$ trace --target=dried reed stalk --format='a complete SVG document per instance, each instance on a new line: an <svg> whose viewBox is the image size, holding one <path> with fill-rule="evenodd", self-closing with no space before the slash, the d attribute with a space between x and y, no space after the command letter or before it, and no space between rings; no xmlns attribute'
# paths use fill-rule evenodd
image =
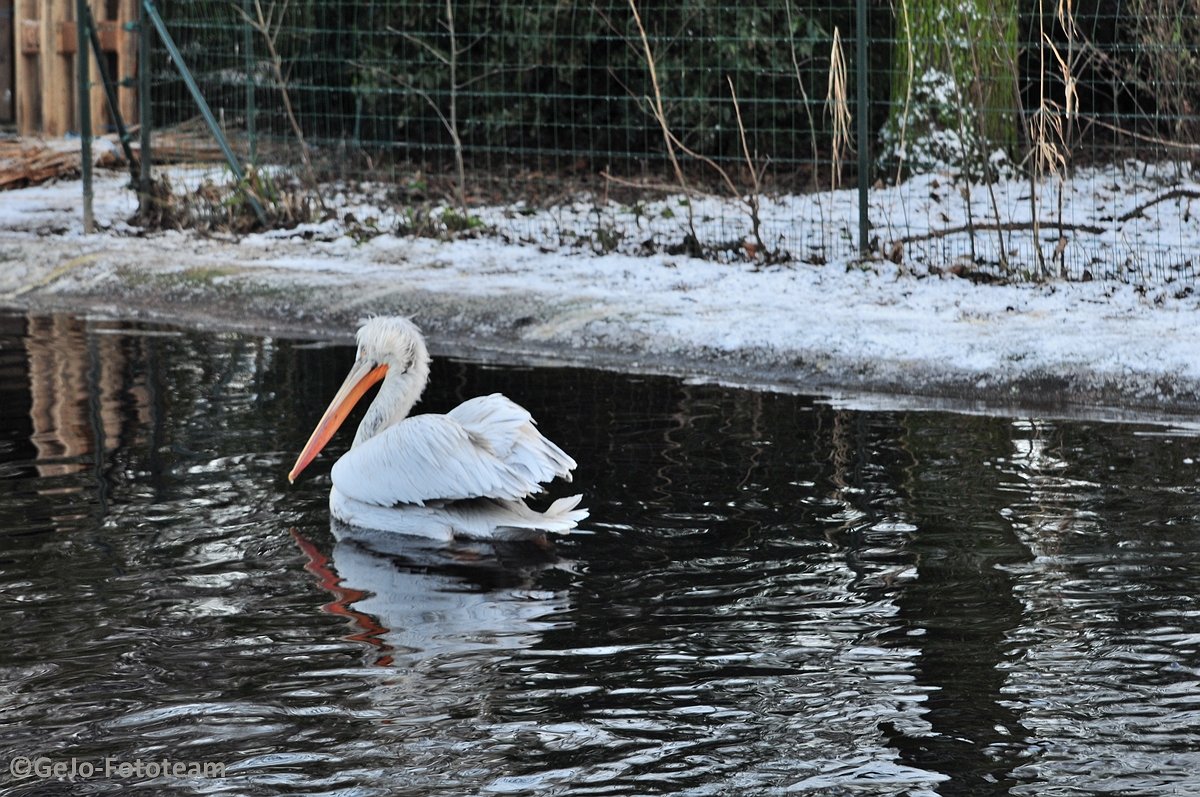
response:
<svg viewBox="0 0 1200 797"><path fill-rule="evenodd" d="M831 176L831 187L836 189L841 183L842 160L850 148L850 127L853 119L849 109L847 89L847 71L839 28L835 26L831 48L826 107L831 117L833 126Z"/></svg>
<svg viewBox="0 0 1200 797"><path fill-rule="evenodd" d="M1043 177L1050 175L1056 179L1058 191L1058 213L1061 223L1066 168L1070 151L1067 139L1068 125L1077 112L1078 100L1070 61L1064 57L1045 28L1044 0L1039 0L1039 56L1038 105L1028 123L1029 129L1030 150L1027 156L1029 161L1031 217L1034 221L1035 250L1038 260L1038 278L1045 278L1049 273L1040 244L1040 231L1038 223L1040 198L1038 192ZM1049 97L1046 88L1046 71L1049 64L1048 54L1054 59L1062 73L1065 87L1064 100L1061 104ZM1074 26L1070 0L1057 0L1056 17L1071 42L1073 38ZM1055 253L1060 259L1060 274L1065 275L1065 244L1061 237Z"/></svg>
<svg viewBox="0 0 1200 797"><path fill-rule="evenodd" d="M632 15L638 31L642 47L642 55L645 61L651 82L653 97L648 99L653 117L659 125L670 162L681 189L689 199L687 206L687 217L689 230L692 240L698 242L694 224L694 211L692 207L690 190L677 156L675 144L678 140L671 132L663 102L656 64L641 17L634 0L628 0Z"/></svg>
<svg viewBox="0 0 1200 797"><path fill-rule="evenodd" d="M901 20L903 24L906 62L905 93L902 112L900 118L899 141L895 182L899 184L903 176L904 162L906 157L907 129L912 97L912 90L915 73L915 59L911 23L907 0L900 0Z"/></svg>

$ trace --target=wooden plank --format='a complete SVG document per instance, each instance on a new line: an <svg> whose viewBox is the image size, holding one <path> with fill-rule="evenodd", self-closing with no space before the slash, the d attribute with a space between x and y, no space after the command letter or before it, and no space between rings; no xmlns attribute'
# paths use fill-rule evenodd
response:
<svg viewBox="0 0 1200 797"><path fill-rule="evenodd" d="M61 140L45 143L36 141L31 138L0 140L0 190L36 184L65 176L77 175L80 171L79 148L77 142ZM117 155L117 148L106 148L96 162L97 167L117 169L125 166L124 157ZM108 141L115 141L110 135Z"/></svg>
<svg viewBox="0 0 1200 797"><path fill-rule="evenodd" d="M71 0L42 0L41 48L40 61L42 120L42 135L54 137L63 136L75 127L75 81L71 73L72 57L58 53L58 22L73 19Z"/></svg>
<svg viewBox="0 0 1200 797"><path fill-rule="evenodd" d="M61 55L72 55L76 52L77 46L77 32L75 24L73 20L59 20L56 25L57 35L56 52Z"/></svg>
<svg viewBox="0 0 1200 797"><path fill-rule="evenodd" d="M18 34L20 39L20 53L26 55L36 55L40 49L40 24L37 18L31 19L17 19Z"/></svg>
<svg viewBox="0 0 1200 797"><path fill-rule="evenodd" d="M108 107L104 87L94 53L90 64L92 128L95 135L101 135L115 128L115 123ZM115 24L107 19L108 4L102 0L91 0L90 4L102 51L107 51L104 40L106 35L112 40ZM106 54L106 67L111 67L113 59ZM110 77L113 71L109 68Z"/></svg>
<svg viewBox="0 0 1200 797"><path fill-rule="evenodd" d="M89 43L86 49L90 63L90 102L93 131L97 136L116 126L108 105L97 58ZM109 76L113 77L117 65L115 55L118 43L118 22L106 18L108 4L102 0L92 0L91 5L97 36ZM75 20L58 21L57 53L69 58L72 79L77 80L77 66L78 32Z"/></svg>
<svg viewBox="0 0 1200 797"><path fill-rule="evenodd" d="M15 58L15 91L17 127L19 135L28 136L37 134L41 130L40 99L41 86L38 47L40 30L39 21L40 13L37 0L17 0L16 6L15 23L21 43L20 51ZM31 52L30 43L34 45Z"/></svg>
<svg viewBox="0 0 1200 797"><path fill-rule="evenodd" d="M96 24L98 37L102 51L110 53L114 53L118 51L119 33L118 23L114 20L104 20L96 16ZM100 13L94 10L94 14Z"/></svg>
<svg viewBox="0 0 1200 797"><path fill-rule="evenodd" d="M96 14L103 13L103 9L99 10L92 10L101 50L105 52L116 52L118 45L119 34L117 22L113 20L104 20ZM76 25L74 20L58 22L58 51L65 55L74 54L77 48L77 34Z"/></svg>

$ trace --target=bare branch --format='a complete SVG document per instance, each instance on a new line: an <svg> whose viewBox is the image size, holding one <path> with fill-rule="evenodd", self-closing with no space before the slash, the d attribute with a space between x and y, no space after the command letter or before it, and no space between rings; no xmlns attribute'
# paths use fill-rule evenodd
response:
<svg viewBox="0 0 1200 797"><path fill-rule="evenodd" d="M1117 222L1127 222L1142 214L1146 210L1155 205L1169 200L1181 198L1200 199L1200 191L1182 188L1176 188L1143 203L1116 218Z"/></svg>
<svg viewBox="0 0 1200 797"><path fill-rule="evenodd" d="M1122 135L1128 136L1135 139L1167 148L1191 152L1200 152L1200 144L1187 143L1172 141L1139 133L1108 123L1097 117L1087 116L1089 123L1105 128Z"/></svg>
<svg viewBox="0 0 1200 797"><path fill-rule="evenodd" d="M307 180L310 186L316 186L316 178L309 153L309 149L290 98L288 87L288 76L283 72L282 58L277 48L277 41L290 0L283 0L277 5L274 1L270 3L267 13L264 14L261 0L254 0L255 18L250 17L241 7L235 7L248 25L259 33L264 42L275 79L289 124L297 141ZM324 204L322 199L318 193L318 201Z"/></svg>
<svg viewBox="0 0 1200 797"><path fill-rule="evenodd" d="M605 180L624 187L657 192L667 194L678 192L678 184L644 180L633 180L617 176L605 169L599 173ZM719 196L694 187L692 194L708 198L715 198Z"/></svg>
<svg viewBox="0 0 1200 797"><path fill-rule="evenodd" d="M803 109L808 120L812 158L815 164L818 158L818 146L815 127L815 122L810 105L809 97L802 78L800 68L800 61L797 55L795 43L793 36L793 22L791 0L785 0L784 5L788 29L788 39L791 61L795 79L801 95Z"/></svg>
<svg viewBox="0 0 1200 797"><path fill-rule="evenodd" d="M732 78L727 75L727 82L729 86L734 107L741 145L752 183L752 191L744 201L749 211L752 228L752 233L759 248L765 255L766 247L761 237L760 196L760 175L755 165L749 149L743 120Z"/></svg>
<svg viewBox="0 0 1200 797"><path fill-rule="evenodd" d="M972 226L965 225L914 234L891 240L891 243L905 244L922 241L937 239L963 233L969 233L973 230L978 231L1036 231L1043 228L1056 229L1063 231L1081 232L1098 235L1108 232L1108 228L1091 225L1038 220L1040 221L990 222L977 223Z"/></svg>
<svg viewBox="0 0 1200 797"><path fill-rule="evenodd" d="M643 52L654 94L653 111L662 133L668 156L679 184L685 195L690 195L689 187L676 155L674 143L679 141L671 132L664 109L658 77L657 68L644 26L634 0L628 0L629 5L641 40ZM687 208L687 215L689 231L693 239L697 239L694 223L694 212L689 201Z"/></svg>
<svg viewBox="0 0 1200 797"><path fill-rule="evenodd" d="M425 41L404 31L403 32L388 25L387 30L426 50L444 65L449 66L450 62L449 57L437 48Z"/></svg>
<svg viewBox="0 0 1200 797"><path fill-rule="evenodd" d="M502 67L490 70L457 84L456 88L460 90L486 79L500 74L511 73L522 73L532 71L537 68L534 64L520 67Z"/></svg>
<svg viewBox="0 0 1200 797"><path fill-rule="evenodd" d="M416 94L428 104L448 132L453 136L455 135L449 121L445 116L437 103L430 94L407 79L390 73L383 69L372 65L358 63L357 66L394 82L404 88Z"/></svg>

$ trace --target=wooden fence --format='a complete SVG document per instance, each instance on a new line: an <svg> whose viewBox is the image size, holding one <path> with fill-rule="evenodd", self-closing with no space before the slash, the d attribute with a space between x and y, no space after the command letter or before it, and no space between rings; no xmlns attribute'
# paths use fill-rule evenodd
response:
<svg viewBox="0 0 1200 797"><path fill-rule="evenodd" d="M20 135L60 136L79 130L77 106L77 37L74 0L0 0L0 15L6 5L11 7L14 60L12 96L14 100L17 130ZM118 83L117 95L120 113L128 125L136 124L138 107L136 89L132 80L137 70L138 36L130 24L138 19L138 0L89 0L109 75ZM114 126L94 60L91 69L91 101L93 130L97 133L110 132Z"/></svg>

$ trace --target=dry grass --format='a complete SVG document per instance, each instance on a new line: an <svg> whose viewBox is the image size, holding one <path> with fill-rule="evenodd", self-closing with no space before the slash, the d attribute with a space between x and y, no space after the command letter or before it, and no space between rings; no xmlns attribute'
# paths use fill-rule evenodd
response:
<svg viewBox="0 0 1200 797"><path fill-rule="evenodd" d="M641 16L634 0L628 0L629 4L639 35L643 55L651 82L653 97L648 98L651 114L659 126L664 140L664 145L676 179L685 196L692 196L676 152L676 144L678 140L671 132L663 102L656 63ZM694 222L694 214L690 201L687 206L687 219L691 241L698 243Z"/></svg>
<svg viewBox="0 0 1200 797"><path fill-rule="evenodd" d="M835 26L831 47L826 108L831 117L833 127L831 165L831 185L835 190L841 184L842 162L850 148L850 132L852 117L848 103L847 70L839 29Z"/></svg>
<svg viewBox="0 0 1200 797"><path fill-rule="evenodd" d="M1071 151L1068 141L1069 126L1077 115L1078 103L1072 58L1065 55L1045 28L1044 0L1039 0L1039 4L1038 105L1027 121L1029 148L1026 159L1030 182L1031 219L1039 219L1043 201L1040 192L1043 181L1049 176L1055 180L1058 199L1058 220L1062 220L1064 184ZM1067 36L1067 52L1073 54L1075 26L1070 0L1058 0L1055 12L1056 20ZM1059 69L1066 90L1061 103L1050 96L1047 86L1047 74L1053 63ZM1038 260L1036 278L1045 279L1051 275L1042 248L1035 248ZM1053 256L1060 260L1060 273L1064 271L1066 239L1060 235ZM1034 239L1040 239L1040 227L1035 220Z"/></svg>
<svg viewBox="0 0 1200 797"><path fill-rule="evenodd" d="M696 234L691 199L696 192L686 177L679 155L684 154L702 164L717 177L727 196L737 201L746 209L751 229L750 237L742 245L744 254L751 260L762 262L779 262L789 259L788 253L772 250L763 239L760 209L763 183L768 165L768 161L756 159L749 146L740 105L732 79L726 78L734 109L749 188L743 191L727 169L715 160L687 146L671 127L663 101L656 63L642 19L634 0L628 2L639 35L641 50L651 82L652 96L645 98L645 103L662 134L666 151L679 188L689 200L686 204L688 232L683 247L690 255L705 256L705 250ZM602 174L605 179L618 185L656 191L668 190L663 184L625 180L606 170Z"/></svg>
<svg viewBox="0 0 1200 797"><path fill-rule="evenodd" d="M328 215L308 188L271 179L258 170L250 169L241 183L233 184L207 180L191 191L177 189L166 176L160 176L139 194L139 208L130 223L148 230L183 229L208 234L229 234L240 235L265 229L286 229L317 221ZM265 225L249 200L252 195L265 211Z"/></svg>

